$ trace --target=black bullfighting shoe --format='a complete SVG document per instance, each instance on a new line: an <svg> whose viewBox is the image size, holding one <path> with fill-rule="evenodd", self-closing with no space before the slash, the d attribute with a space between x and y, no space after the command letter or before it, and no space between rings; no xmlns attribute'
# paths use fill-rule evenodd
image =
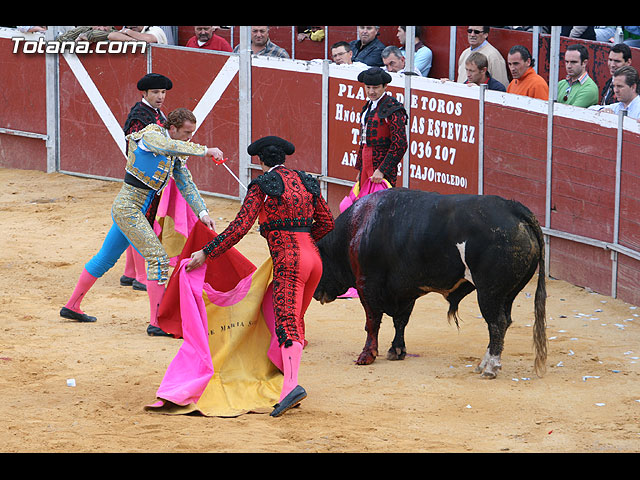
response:
<svg viewBox="0 0 640 480"><path fill-rule="evenodd" d="M125 286L132 286L133 283L135 279L132 277L130 277L123 275L120 278L120 285Z"/></svg>
<svg viewBox="0 0 640 480"><path fill-rule="evenodd" d="M66 307L62 307L60 314L61 317L78 321L79 322L96 322L97 318L83 313L79 313L72 310Z"/></svg>
<svg viewBox="0 0 640 480"><path fill-rule="evenodd" d="M279 403L275 405L273 410L269 416L278 417L285 413L288 410L296 406L305 398L306 398L307 394L304 388L298 385Z"/></svg>
<svg viewBox="0 0 640 480"><path fill-rule="evenodd" d="M142 291L147 291L147 289L146 285L134 279L131 284L133 289L135 290Z"/></svg>
<svg viewBox="0 0 640 480"><path fill-rule="evenodd" d="M158 327L152 325L148 325L147 330L147 334L150 336L162 336L173 337L173 335L164 331Z"/></svg>

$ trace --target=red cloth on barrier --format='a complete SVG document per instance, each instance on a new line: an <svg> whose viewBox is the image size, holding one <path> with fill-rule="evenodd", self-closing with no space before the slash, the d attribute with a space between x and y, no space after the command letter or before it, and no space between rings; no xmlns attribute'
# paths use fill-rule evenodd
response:
<svg viewBox="0 0 640 480"><path fill-rule="evenodd" d="M208 265L204 281L217 291L226 292L234 288L238 282L256 270L256 266L245 257L236 248L231 248L224 254L212 260L208 259ZM159 308L158 317L159 327L164 331L173 335L177 338L182 338L182 321L180 313L180 302L178 268L171 275L162 301ZM201 249L218 235L198 221L192 230L178 259L177 266L184 258L189 258L192 253Z"/></svg>

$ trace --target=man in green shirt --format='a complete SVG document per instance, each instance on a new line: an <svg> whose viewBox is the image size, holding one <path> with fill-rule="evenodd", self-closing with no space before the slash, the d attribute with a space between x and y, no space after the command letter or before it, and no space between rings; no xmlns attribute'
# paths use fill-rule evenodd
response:
<svg viewBox="0 0 640 480"><path fill-rule="evenodd" d="M588 74L586 70L586 66L588 62L588 50L582 45L569 45L565 53L565 65L567 74L566 79L561 80L558 84L558 102L562 103L586 108L598 103L599 97L599 91L598 87L594 81Z"/></svg>

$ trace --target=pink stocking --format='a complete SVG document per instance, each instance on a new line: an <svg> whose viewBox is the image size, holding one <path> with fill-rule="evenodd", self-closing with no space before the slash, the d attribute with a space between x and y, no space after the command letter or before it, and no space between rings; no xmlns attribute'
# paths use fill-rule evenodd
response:
<svg viewBox="0 0 640 480"><path fill-rule="evenodd" d="M280 397L280 402L298 385L298 374L303 347L301 343L293 341L291 347L285 347L283 344L280 348L283 362L284 376L283 386Z"/></svg>
<svg viewBox="0 0 640 480"><path fill-rule="evenodd" d="M96 282L97 278L88 273L87 269L83 269L76 286L70 298L64 307L81 314L85 313L80 308L80 304L85 295L94 284Z"/></svg>
<svg viewBox="0 0 640 480"><path fill-rule="evenodd" d="M134 253L137 253L131 245L126 250L126 254L125 261L126 259L125 268L123 274L128 277L132 278L136 278L136 266L134 258Z"/></svg>
<svg viewBox="0 0 640 480"><path fill-rule="evenodd" d="M145 258L131 247L130 248L132 251L132 257L135 264L135 274L133 277L139 282L146 285L147 283L146 268Z"/></svg>
<svg viewBox="0 0 640 480"><path fill-rule="evenodd" d="M157 315L159 306L162 300L163 296L165 292L165 284L159 285L157 281L153 281L147 280L147 292L149 297L150 305L150 323L152 326L159 327L157 319Z"/></svg>

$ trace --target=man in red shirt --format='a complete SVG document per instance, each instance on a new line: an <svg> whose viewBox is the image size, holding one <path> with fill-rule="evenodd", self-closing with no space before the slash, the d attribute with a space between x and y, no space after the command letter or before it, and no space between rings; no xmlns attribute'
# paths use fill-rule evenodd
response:
<svg viewBox="0 0 640 480"><path fill-rule="evenodd" d="M543 100L549 100L549 88L547 82L539 75L534 71L534 60L526 47L520 45L516 45L510 49L507 58L507 63L513 79L507 87L507 92L509 93L537 98Z"/></svg>
<svg viewBox="0 0 640 480"><path fill-rule="evenodd" d="M232 49L229 43L223 38L215 34L216 27L212 26L194 26L195 35L188 40L186 44L187 47L221 51L232 52Z"/></svg>

